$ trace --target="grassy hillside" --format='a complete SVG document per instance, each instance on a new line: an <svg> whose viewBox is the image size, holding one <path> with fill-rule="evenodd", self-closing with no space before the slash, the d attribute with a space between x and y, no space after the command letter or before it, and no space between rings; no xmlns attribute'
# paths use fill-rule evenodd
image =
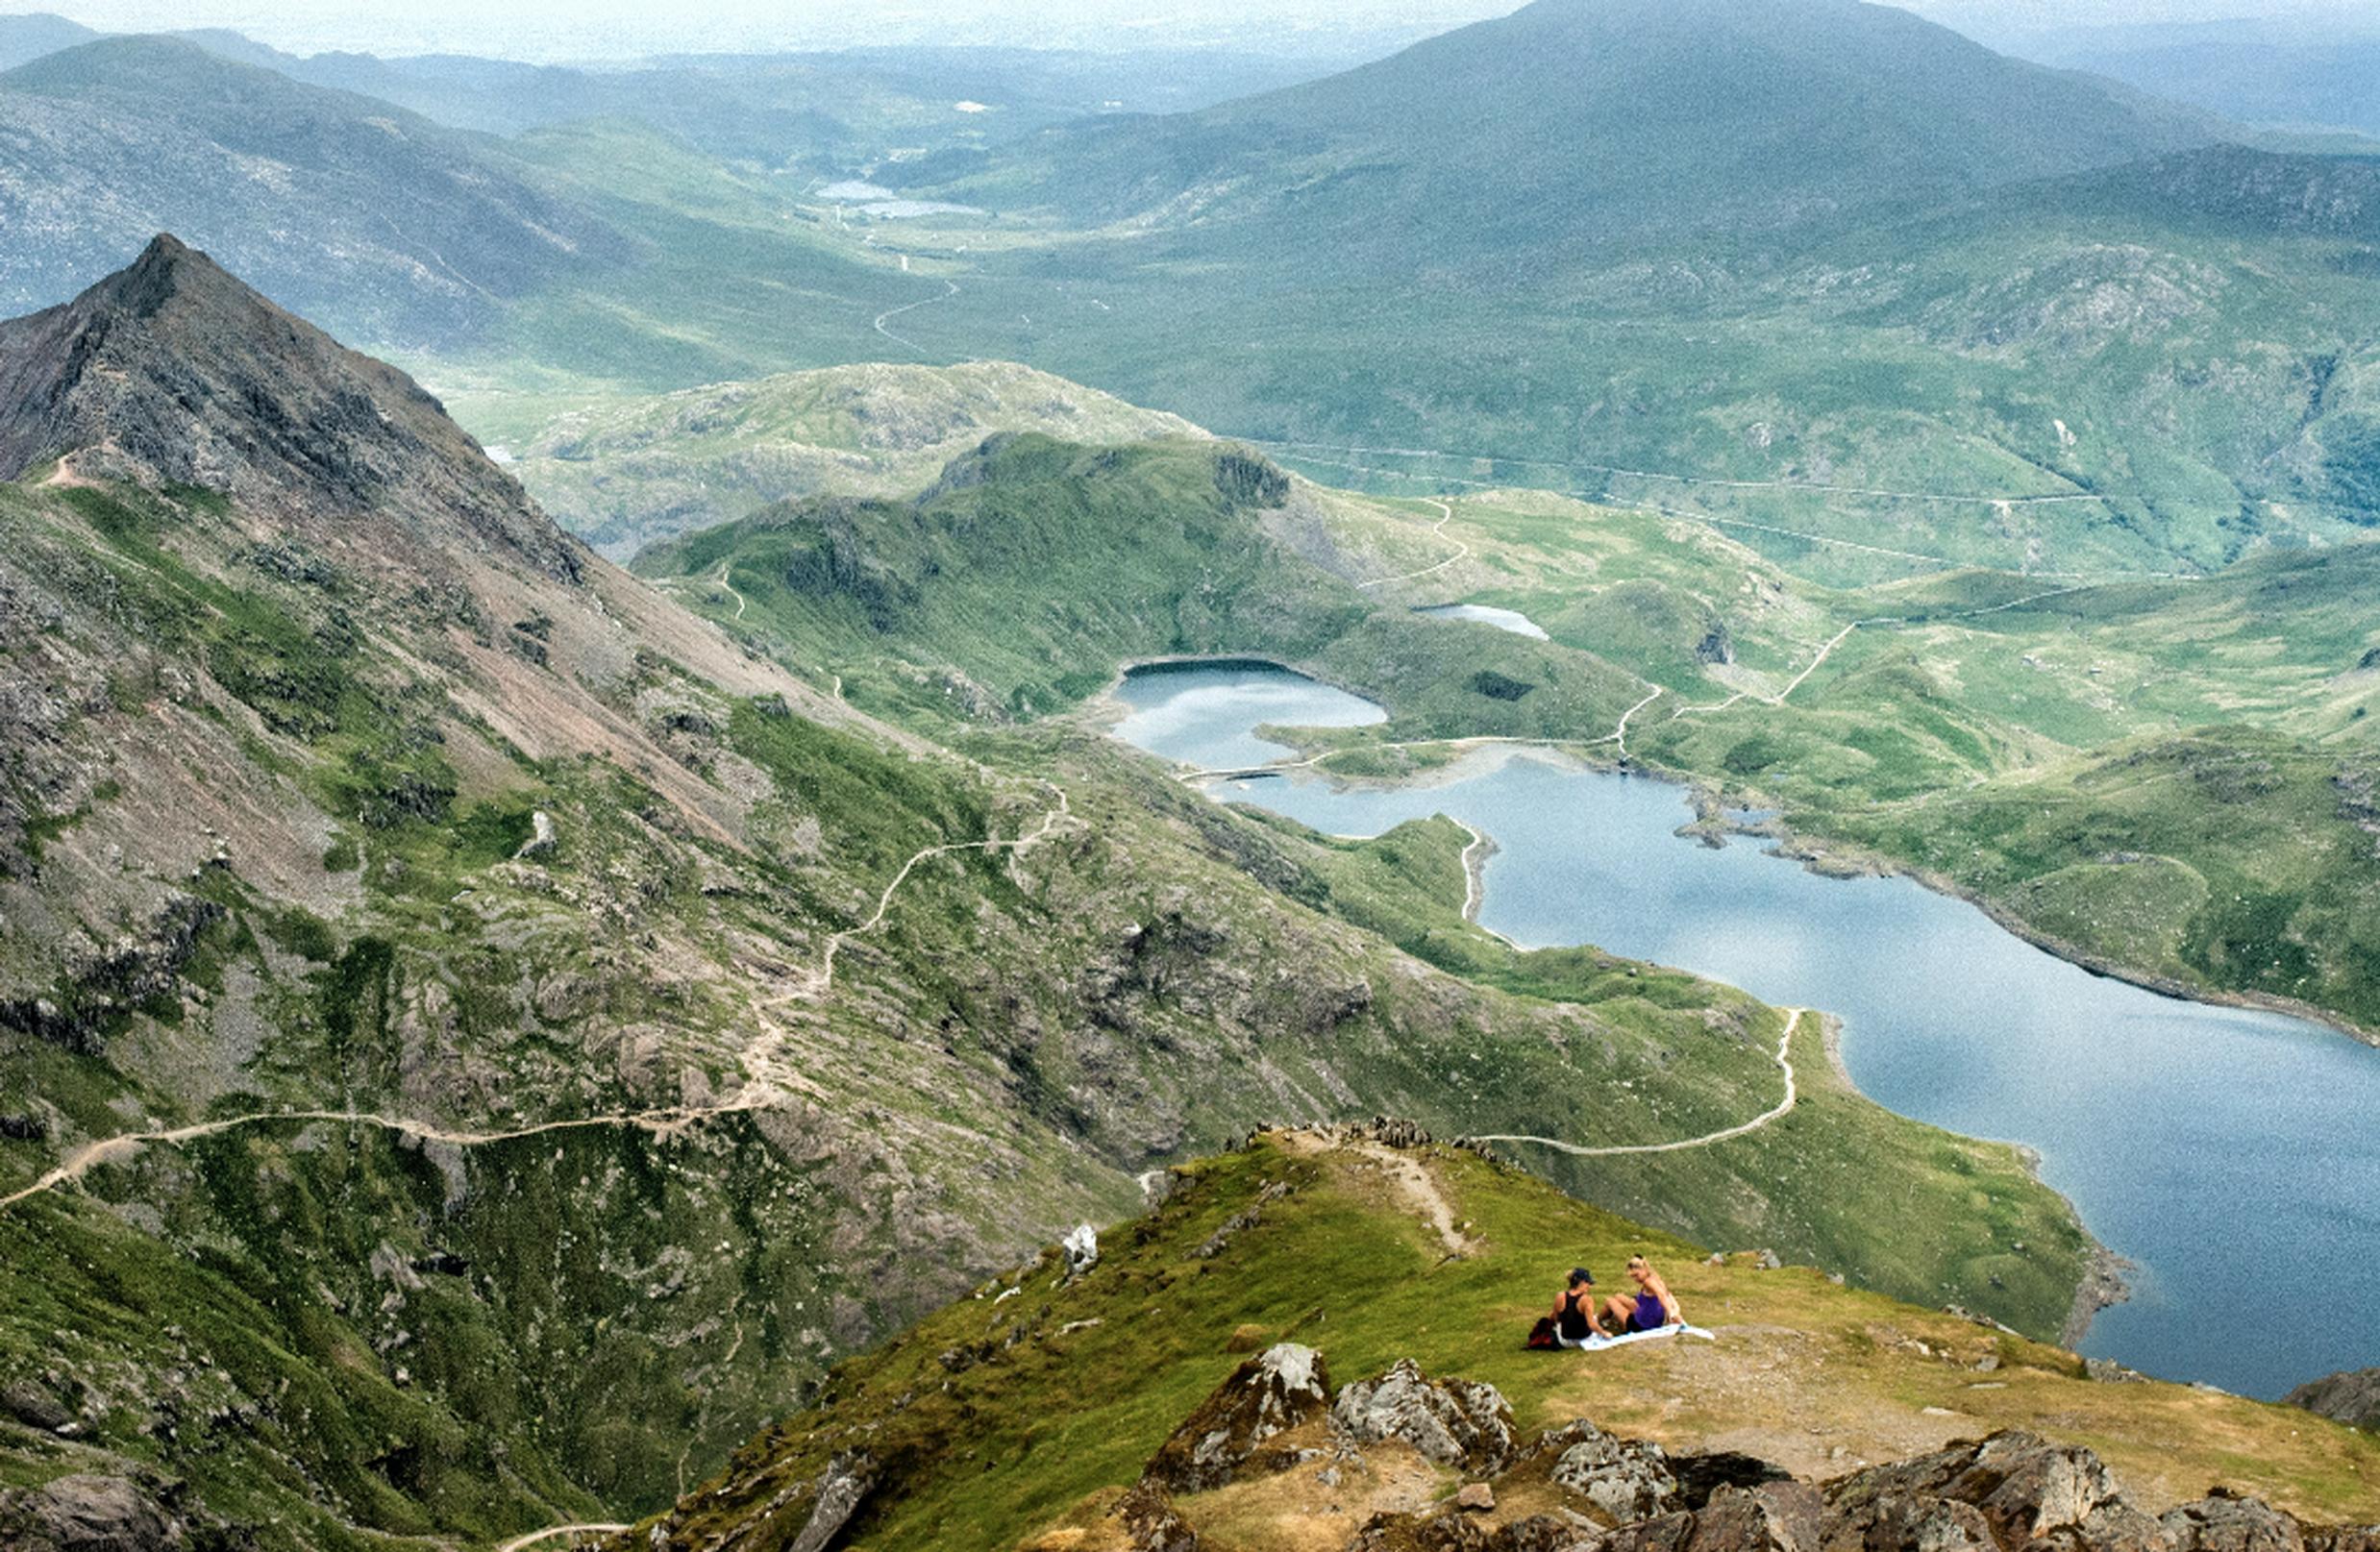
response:
<svg viewBox="0 0 2380 1552"><path fill-rule="evenodd" d="M12 1486L147 1469L266 1547L374 1547L424 1534L492 1540L558 1518L635 1512L666 1500L824 1370L1077 1219L1125 1211L1139 1170L1271 1119L1399 1111L1452 1131L1531 1126L1621 1143L1700 1135L1773 1106L1779 1016L1721 988L1585 954L1518 964L1460 918L1462 835L1436 825L1365 849L1325 845L1222 812L1094 738L1048 732L971 742L972 762L904 742L731 650L614 573L595 571L592 596L467 567L447 604L363 586L356 554L300 527L258 547L252 519L205 495L26 486L0 491L12 613L6 910L12 924L0 987L0 1190L20 1192L103 1138L195 1124L205 1134L103 1156L76 1180L0 1208L0 1353L79 1433L0 1419L0 1471ZM1940 1289L2037 1331L2056 1327L2084 1249L2070 1211L2003 1149L1954 1143L1852 1099L1808 1097L1809 1130L1693 1160L1666 1210L1702 1233L1756 1238L1888 1287ZM2016 1269L1963 1236L1864 1235L1908 1201L2034 1247ZM1846 1186L1826 1159L1893 1160ZM1775 1173L1788 1136L1813 1169Z"/></svg>
<svg viewBox="0 0 2380 1552"><path fill-rule="evenodd" d="M1580 1417L1677 1449L1748 1451L1815 1478L2010 1425L2090 1445L2119 1472L2134 1501L2153 1513L2219 1482L2322 1520L2365 1520L2379 1512L2380 1450L2369 1437L2290 1410L2166 1385L2091 1383L2073 1356L1935 1312L1833 1287L1812 1269L1703 1265L1699 1249L1567 1197L1475 1153L1277 1133L1242 1151L1177 1170L1175 1193L1151 1215L1107 1230L1097 1269L1070 1282L1053 1255L993 1280L880 1351L841 1367L815 1401L746 1446L724 1475L616 1545L707 1546L733 1533L775 1546L806 1518L810 1486L839 1450L863 1454L883 1467L847 1535L853 1547L1077 1545L1166 1437L1250 1350L1285 1339L1321 1348L1337 1383L1376 1374L1399 1358L1498 1386L1523 1433ZM1720 1338L1586 1355L1522 1351L1521 1338L1574 1261L1604 1277L1637 1250L1663 1269L1690 1316ZM1361 1525L1370 1476L1339 1492L1275 1500L1233 1489L1180 1500L1191 1525L1235 1546L1338 1545ZM1423 1503L1452 1490L1455 1474L1425 1466L1411 1492ZM1441 1205L1459 1252L1430 1223Z"/></svg>
<svg viewBox="0 0 2380 1552"><path fill-rule="evenodd" d="M490 441L501 440L513 458L511 470L560 523L613 557L625 559L651 543L742 517L775 502L819 495L906 498L930 485L948 463L997 431L1037 431L1074 442L1114 444L1144 437L1197 435L1187 423L1010 363L976 362L946 368L896 365L833 368L636 399L599 400L545 417L518 414L523 406L465 398L455 406ZM503 430L508 408L519 419Z"/></svg>
<svg viewBox="0 0 2380 1552"><path fill-rule="evenodd" d="M1251 652L1277 655L1389 702L1394 732L1485 731L1560 736L1578 727L1614 721L1628 702L1628 677L1591 654L1513 637L1474 642L1376 602L1357 586L1296 554L1282 534L1311 520L1291 481L1266 460L1227 445L1171 441L1100 450L1030 435L996 439L954 464L915 503L820 501L788 505L647 552L638 572L707 597L707 606L791 662L839 675L846 698L887 715L939 721L1034 717L1079 702L1103 688L1127 659Z"/></svg>

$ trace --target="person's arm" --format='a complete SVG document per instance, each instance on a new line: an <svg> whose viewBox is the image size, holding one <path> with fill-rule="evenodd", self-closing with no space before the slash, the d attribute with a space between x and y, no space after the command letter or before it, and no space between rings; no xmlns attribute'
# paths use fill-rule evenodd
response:
<svg viewBox="0 0 2380 1552"><path fill-rule="evenodd" d="M1682 1310L1677 1300L1668 1288L1665 1280L1656 1274L1653 1279L1653 1291L1661 1303L1667 1323L1683 1326L1687 1323L1682 1314Z"/></svg>

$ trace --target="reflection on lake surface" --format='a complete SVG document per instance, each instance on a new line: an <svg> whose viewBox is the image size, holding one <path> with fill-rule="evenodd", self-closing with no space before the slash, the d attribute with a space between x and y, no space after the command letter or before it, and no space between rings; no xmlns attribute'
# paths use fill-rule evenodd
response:
<svg viewBox="0 0 2380 1552"><path fill-rule="evenodd" d="M1248 661L1156 665L1132 671L1114 694L1133 710L1111 731L1135 747L1206 770L1232 770L1267 764L1295 755L1291 748L1254 736L1259 726L1339 727L1373 725L1386 720L1384 711L1371 702L1274 665Z"/></svg>
<svg viewBox="0 0 2380 1552"><path fill-rule="evenodd" d="M1454 604L1418 608L1414 612L1439 618L1470 621L1488 625L1502 630L1542 640L1549 639L1547 632L1520 611L1488 605L1469 604Z"/></svg>
<svg viewBox="0 0 2380 1552"><path fill-rule="evenodd" d="M1213 784L1217 797L1257 803L1331 834L1370 835L1440 812L1490 833L1500 848L1487 865L1481 924L1529 948L1587 943L1737 984L1773 1004L1821 1007L1846 1020L1845 1060L1863 1092L1891 1109L1959 1132L2023 1143L2042 1153L2044 1177L2074 1201L2095 1235L2140 1265L2132 1302L2101 1314L2083 1349L2158 1374L2268 1397L2326 1372L2380 1363L2380 1052L2299 1020L2173 1000L2084 972L2010 935L1975 908L1899 878L1826 879L1745 842L1716 850L1673 835L1692 816L1680 788L1506 750L1476 752L1424 786L1334 788L1320 777L1240 779ZM1340 727L1379 720L1378 708L1282 670L1240 665L1224 671L1133 674L1119 693L1136 709L1115 732L1145 749L1210 770L1250 765L1256 723L1295 725L1308 706Z"/></svg>

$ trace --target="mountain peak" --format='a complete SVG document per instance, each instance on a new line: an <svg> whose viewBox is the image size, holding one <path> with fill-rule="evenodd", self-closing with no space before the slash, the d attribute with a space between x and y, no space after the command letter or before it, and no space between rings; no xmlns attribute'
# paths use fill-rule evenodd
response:
<svg viewBox="0 0 2380 1552"><path fill-rule="evenodd" d="M406 523L435 545L508 550L547 575L573 581L581 575L580 551L428 394L397 369L351 351L274 304L171 234L159 234L135 261L64 306L0 325L0 479L14 479L48 459L69 461L78 472L202 485L221 491L254 510L304 524L335 524L347 538L359 517Z"/></svg>

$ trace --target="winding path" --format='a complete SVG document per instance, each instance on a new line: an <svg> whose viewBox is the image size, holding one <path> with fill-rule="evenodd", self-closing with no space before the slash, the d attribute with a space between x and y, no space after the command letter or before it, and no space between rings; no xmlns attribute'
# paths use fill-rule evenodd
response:
<svg viewBox="0 0 2380 1552"><path fill-rule="evenodd" d="M1082 823L1072 815L1067 792L1051 784L1057 801L1033 830L1014 838L942 844L921 850L905 862L882 893L870 918L827 938L820 967L782 996L754 1007L763 1027L738 1056L747 1077L736 1095L713 1104L675 1106L553 1121L495 1132L457 1130L424 1121L369 1111L323 1109L261 1112L96 1140L76 1149L34 1182L0 1198L0 1211L80 1180L98 1165L129 1156L151 1145L178 1145L256 1125L282 1123L328 1123L370 1126L434 1143L472 1148L571 1130L631 1126L666 1137L713 1119L775 1108L811 1085L781 1065L786 1032L766 1016L766 1009L794 1001L821 999L831 992L837 956L848 942L877 930L886 918L897 893L921 864L932 858L968 850L1021 852Z"/></svg>
<svg viewBox="0 0 2380 1552"><path fill-rule="evenodd" d="M1791 1043L1807 1009L1792 1009L1775 1058L1784 1078L1784 1096L1779 1104L1750 1121L1695 1138L1663 1144L1598 1146L1587 1146L1553 1138L1522 1134L1475 1135L1470 1140L1482 1143L1525 1143L1539 1145L1575 1157L1608 1157L1657 1154L1700 1148L1759 1131L1793 1111L1797 1103L1797 1086L1790 1055Z"/></svg>
<svg viewBox="0 0 2380 1552"><path fill-rule="evenodd" d="M1469 545L1459 540L1449 540L1456 545L1456 554L1431 566L1404 574L1357 583L1358 590L1366 590L1398 582L1418 579L1447 569L1470 557L1473 552ZM1435 498L1422 498L1440 509L1441 516L1431 528L1433 535L1446 538L1445 530L1454 514L1450 505Z"/></svg>
<svg viewBox="0 0 2380 1552"><path fill-rule="evenodd" d="M961 293L955 282L944 279L947 290L943 295L930 297L888 309L875 317L873 325L876 332L923 358L931 359L933 355L887 326L890 319L935 303L945 301Z"/></svg>
<svg viewBox="0 0 2380 1552"><path fill-rule="evenodd" d="M583 1523L555 1526L520 1537L502 1544L495 1552L519 1552L561 1537L586 1535L618 1535L632 1528L625 1523Z"/></svg>
<svg viewBox="0 0 2380 1552"><path fill-rule="evenodd" d="M715 583L735 600L736 606L733 618L739 621L745 617L748 600L733 585L730 579L731 561L722 561Z"/></svg>

